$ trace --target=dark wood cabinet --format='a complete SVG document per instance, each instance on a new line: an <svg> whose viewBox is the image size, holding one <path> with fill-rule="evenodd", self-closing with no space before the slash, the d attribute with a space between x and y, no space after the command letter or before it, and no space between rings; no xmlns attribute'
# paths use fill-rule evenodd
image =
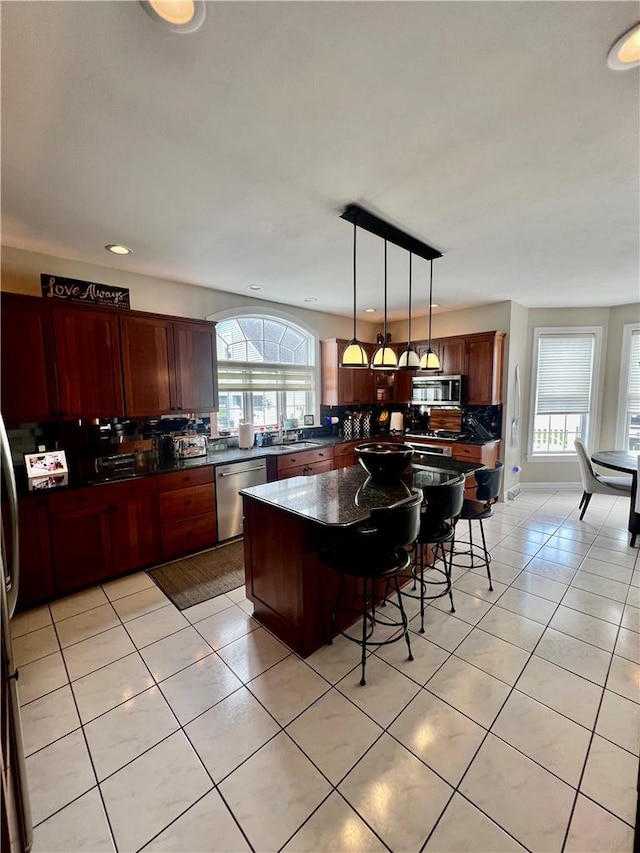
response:
<svg viewBox="0 0 640 853"><path fill-rule="evenodd" d="M120 355L120 341L117 315L106 310L55 304L52 309L58 383L60 416L64 418L99 418L122 417L124 412Z"/></svg>
<svg viewBox="0 0 640 853"><path fill-rule="evenodd" d="M160 475L158 481L160 508L162 559L169 560L214 545L217 540L217 521L215 509L215 485L212 465L187 471Z"/></svg>
<svg viewBox="0 0 640 853"><path fill-rule="evenodd" d="M505 332L489 332L485 334L475 335L466 341L466 369L467 379L465 396L467 405L490 405L502 403L503 351Z"/></svg>
<svg viewBox="0 0 640 853"><path fill-rule="evenodd" d="M348 341L341 339L330 339L321 341L322 373L322 404L327 406L348 405L361 405L373 403L375 398L372 373L371 369L351 369L338 367L344 349L348 345ZM364 345L370 357L370 349L371 345Z"/></svg>
<svg viewBox="0 0 640 853"><path fill-rule="evenodd" d="M158 416L176 411L175 398L172 392L173 340L171 323L162 317L137 315L121 316L120 320L125 406L128 415L145 416Z"/></svg>
<svg viewBox="0 0 640 853"><path fill-rule="evenodd" d="M55 586L58 593L71 592L107 579L112 575L111 535L110 524L110 508L107 502L87 502L80 499L76 507L71 505L67 508L51 514L51 539L53 570Z"/></svg>
<svg viewBox="0 0 640 853"><path fill-rule="evenodd" d="M20 499L18 503L19 521L19 557L20 569L17 604L17 610L26 609L48 600L53 596L55 589L52 568L48 513L45 496L34 495ZM8 555L13 552L13 547L9 507L8 503L2 502L2 520Z"/></svg>
<svg viewBox="0 0 640 853"><path fill-rule="evenodd" d="M171 413L215 411L218 405L215 323L178 322L154 315L121 316L122 356L126 414L132 416L154 416Z"/></svg>
<svg viewBox="0 0 640 853"><path fill-rule="evenodd" d="M161 557L157 485L156 476L121 482L63 491L49 495L51 547L55 592L71 592L159 561Z"/></svg>
<svg viewBox="0 0 640 853"><path fill-rule="evenodd" d="M1 327L0 332L2 368L1 397L2 415L7 425L12 426L21 422L42 421L57 416L59 408L56 378L56 369L50 306L45 300L14 294L1 294Z"/></svg>
<svg viewBox="0 0 640 853"><path fill-rule="evenodd" d="M454 339L444 339L440 341L434 341L434 349L439 355L441 366L441 370L444 375L453 375L464 374L466 370L465 363L465 339L452 338Z"/></svg>
<svg viewBox="0 0 640 853"><path fill-rule="evenodd" d="M216 332L214 323L179 323L173 322L175 373L175 401L177 410L185 412L205 412L217 410L218 404Z"/></svg>

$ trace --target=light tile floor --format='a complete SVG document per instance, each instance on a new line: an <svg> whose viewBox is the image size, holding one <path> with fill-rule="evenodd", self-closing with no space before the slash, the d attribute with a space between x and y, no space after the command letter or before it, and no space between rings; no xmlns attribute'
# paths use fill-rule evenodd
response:
<svg viewBox="0 0 640 853"><path fill-rule="evenodd" d="M484 572L455 569L455 616L443 598L427 608L425 635L420 634L417 602L409 600L415 661L407 662L404 642L387 646L369 659L367 687L359 687L359 648L341 638L303 661L252 619L243 588L179 613L143 571L18 615L12 622L35 831L34 853L49 851L425 851L632 851L640 745L640 593L638 551L628 547L625 500L594 495L584 522L577 521L578 493L530 491L497 508L485 527L493 556L494 593L489 592Z"/></svg>

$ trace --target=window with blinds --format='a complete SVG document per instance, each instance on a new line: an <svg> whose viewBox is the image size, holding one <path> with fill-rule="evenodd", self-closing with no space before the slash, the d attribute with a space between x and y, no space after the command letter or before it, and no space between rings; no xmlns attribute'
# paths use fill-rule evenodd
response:
<svg viewBox="0 0 640 853"><path fill-rule="evenodd" d="M316 369L315 364L316 341L312 334L297 326L275 317L243 315L219 321L216 328L218 353L218 376L220 399L218 426L235 432L240 421L250 421L257 427L274 428L284 421L288 428L303 427L304 414L313 414L315 410Z"/></svg>
<svg viewBox="0 0 640 853"><path fill-rule="evenodd" d="M617 447L628 452L640 452L640 324L626 324L624 327L621 366L621 379L618 421L618 436Z"/></svg>
<svg viewBox="0 0 640 853"><path fill-rule="evenodd" d="M590 417L594 408L596 366L598 362L601 333L601 328L534 329L534 357L532 361L532 421L530 435L530 456L575 454L574 442L577 437L587 442Z"/></svg>

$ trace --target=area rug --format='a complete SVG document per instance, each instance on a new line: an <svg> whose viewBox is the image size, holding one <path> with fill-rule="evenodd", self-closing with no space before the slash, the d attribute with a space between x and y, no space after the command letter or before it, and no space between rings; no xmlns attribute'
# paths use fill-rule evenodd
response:
<svg viewBox="0 0 640 853"><path fill-rule="evenodd" d="M230 543L218 546L207 551L148 570L148 574L180 611L243 585L245 581L244 566L244 545L241 539Z"/></svg>

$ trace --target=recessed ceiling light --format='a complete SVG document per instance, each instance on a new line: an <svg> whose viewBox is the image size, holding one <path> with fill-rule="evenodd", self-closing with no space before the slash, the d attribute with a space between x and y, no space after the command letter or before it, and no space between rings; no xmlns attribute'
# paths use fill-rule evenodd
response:
<svg viewBox="0 0 640 853"><path fill-rule="evenodd" d="M608 54L607 61L608 66L614 70L626 70L640 65L640 23L638 23L619 38L611 48Z"/></svg>
<svg viewBox="0 0 640 853"><path fill-rule="evenodd" d="M304 300L304 302L309 303L317 303L317 298L313 297L306 297Z"/></svg>
<svg viewBox="0 0 640 853"><path fill-rule="evenodd" d="M263 290L263 286L255 284L251 285L249 285L247 289L248 289L252 291L259 291Z"/></svg>
<svg viewBox="0 0 640 853"><path fill-rule="evenodd" d="M132 254L132 250L124 245L118 244L109 244L104 247L108 251L118 255L127 255Z"/></svg>
<svg viewBox="0 0 640 853"><path fill-rule="evenodd" d="M187 33L193 32L201 26L205 17L205 7L204 0L139 0L146 12L155 20L174 32Z"/></svg>
<svg viewBox="0 0 640 853"><path fill-rule="evenodd" d="M363 310L365 310L365 313L374 313L378 310L374 308L367 308Z"/></svg>
<svg viewBox="0 0 640 853"><path fill-rule="evenodd" d="M432 303L432 308L439 308L441 304L433 302L435 303Z"/></svg>

